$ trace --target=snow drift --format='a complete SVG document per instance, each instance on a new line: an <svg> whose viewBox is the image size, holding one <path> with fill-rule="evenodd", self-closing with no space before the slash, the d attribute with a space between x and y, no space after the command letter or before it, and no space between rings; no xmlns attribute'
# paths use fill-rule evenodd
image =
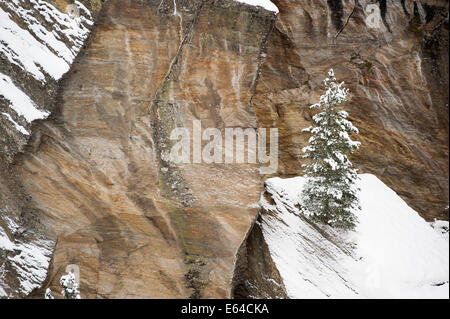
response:
<svg viewBox="0 0 450 319"><path fill-rule="evenodd" d="M449 298L449 255L448 222L428 223L404 202L399 196L376 177L370 174L361 174L357 185L361 188L360 198L362 209L357 216L358 222L354 231L345 232L336 230L324 225L318 225L310 222L299 213L300 195L305 179L301 177L286 179L276 178L268 179L265 184L266 192L261 198L262 214L260 224L272 257L282 277L289 297L294 298Z"/></svg>

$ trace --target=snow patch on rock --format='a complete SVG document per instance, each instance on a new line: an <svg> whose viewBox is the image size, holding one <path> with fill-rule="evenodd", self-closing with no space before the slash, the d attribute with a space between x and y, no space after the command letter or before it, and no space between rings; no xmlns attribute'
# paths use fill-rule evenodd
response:
<svg viewBox="0 0 450 319"><path fill-rule="evenodd" d="M18 293L25 295L29 294L32 290L41 286L47 275L47 271L51 257L51 254L54 242L46 240L40 240L31 242L11 240L0 225L0 256L2 256L2 261L0 264L0 298L9 296L7 291L11 288L5 282L6 271L4 267L8 264L17 275L17 279L20 286ZM13 233L19 230L19 226L9 219L8 227Z"/></svg>
<svg viewBox="0 0 450 319"><path fill-rule="evenodd" d="M10 106L19 116L23 116L29 123L37 119L42 119L46 118L50 113L46 111L39 110L36 105L25 93L15 86L11 78L4 74L0 73L0 95L7 99L10 103Z"/></svg>
<svg viewBox="0 0 450 319"><path fill-rule="evenodd" d="M235 0L235 1L247 4L249 5L262 7L267 10L270 11L277 13L279 12L279 9L278 8L272 1L268 0Z"/></svg>
<svg viewBox="0 0 450 319"><path fill-rule="evenodd" d="M25 135L29 135L29 133L24 127L20 125L15 121L12 118L9 113L2 112L2 113L13 125L18 131Z"/></svg>

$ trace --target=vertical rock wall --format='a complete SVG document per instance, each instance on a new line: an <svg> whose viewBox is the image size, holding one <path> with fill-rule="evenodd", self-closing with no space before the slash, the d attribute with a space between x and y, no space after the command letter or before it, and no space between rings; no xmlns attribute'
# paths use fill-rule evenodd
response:
<svg viewBox="0 0 450 319"><path fill-rule="evenodd" d="M38 216L39 223L46 226L41 232L56 242L45 287L58 291L58 280L69 263L80 267L82 298L142 297L146 298L209 297L229 297L236 253L257 215L256 205L261 189L260 178L255 164L232 165L218 164L176 165L165 160L174 142L170 140L170 132L176 127L192 127L192 119L201 119L203 127L257 127L256 117L250 105L262 57L262 49L275 19L272 12L231 1L109 1L104 7L91 38L89 46L60 84L56 103L59 107L48 119L37 127L27 149L10 169L29 202L25 207Z"/></svg>

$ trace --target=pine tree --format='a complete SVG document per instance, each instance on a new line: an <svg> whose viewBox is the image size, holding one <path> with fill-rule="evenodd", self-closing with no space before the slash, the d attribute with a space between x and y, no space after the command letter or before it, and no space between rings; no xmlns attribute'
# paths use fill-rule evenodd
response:
<svg viewBox="0 0 450 319"><path fill-rule="evenodd" d="M68 273L68 274L61 277L60 282L61 285L63 289L61 293L67 299L81 299L79 290L78 285L76 281L75 276L72 271Z"/></svg>
<svg viewBox="0 0 450 319"><path fill-rule="evenodd" d="M352 168L352 164L346 156L359 148L360 143L350 139L350 134L359 132L347 118L349 114L339 107L347 100L348 89L343 88L344 83L338 83L331 68L324 82L326 91L320 98L320 102L309 107L313 109L319 108L321 112L313 116L314 125L303 130L312 134L309 140L309 145L303 148L304 158L308 159L308 163L303 165L305 169L306 182L301 195L302 212L313 220L325 223L335 227L350 229L355 226L356 220L354 212L360 209L357 194L359 190L355 185L357 178L357 170Z"/></svg>

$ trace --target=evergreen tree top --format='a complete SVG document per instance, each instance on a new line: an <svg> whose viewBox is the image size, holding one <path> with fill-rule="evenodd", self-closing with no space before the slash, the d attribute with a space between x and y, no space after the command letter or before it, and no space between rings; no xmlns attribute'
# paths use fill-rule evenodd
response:
<svg viewBox="0 0 450 319"><path fill-rule="evenodd" d="M319 103L311 105L311 108L324 107L324 106L328 107L332 107L340 105L347 99L348 94L349 90L345 88L343 88L344 82L338 83L335 77L333 69L329 69L328 76L323 82L325 86L326 90L325 94L321 95Z"/></svg>

